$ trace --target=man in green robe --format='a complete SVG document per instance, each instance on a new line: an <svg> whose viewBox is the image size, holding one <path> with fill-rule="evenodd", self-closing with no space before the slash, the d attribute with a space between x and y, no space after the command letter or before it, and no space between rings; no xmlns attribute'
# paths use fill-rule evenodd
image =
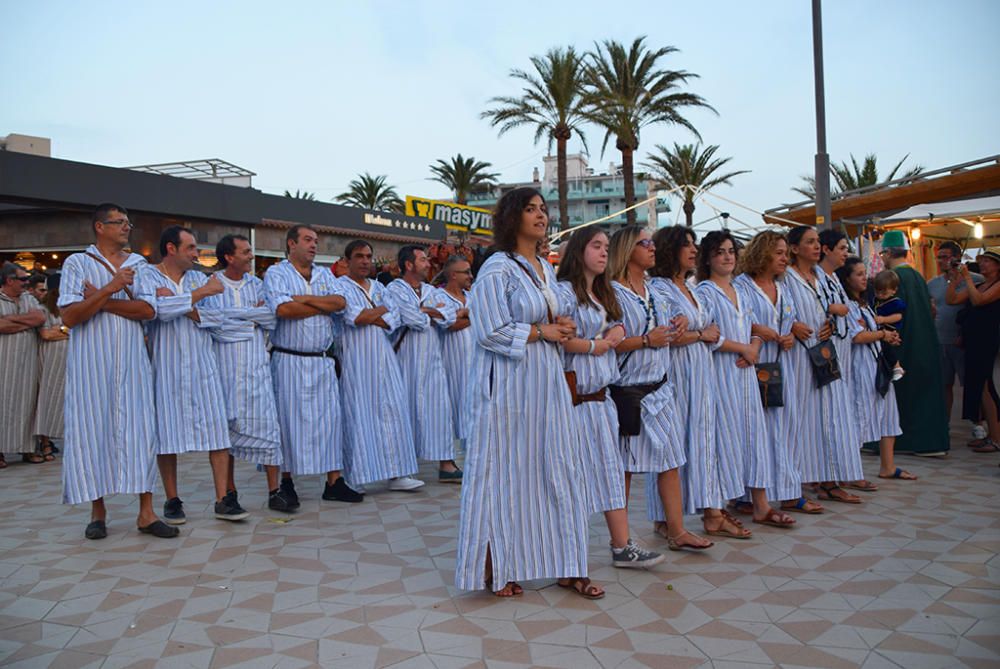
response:
<svg viewBox="0 0 1000 669"><path fill-rule="evenodd" d="M903 342L896 352L906 375L895 383L895 391L903 435L896 438L895 453L907 453L923 456L945 456L950 449L949 418L941 401L940 389L942 385L938 341L929 293L924 278L905 262L908 254L906 239L902 231L895 230L886 232L882 241L882 257L887 266L899 276L900 284L897 295L907 304L904 320L899 331Z"/></svg>

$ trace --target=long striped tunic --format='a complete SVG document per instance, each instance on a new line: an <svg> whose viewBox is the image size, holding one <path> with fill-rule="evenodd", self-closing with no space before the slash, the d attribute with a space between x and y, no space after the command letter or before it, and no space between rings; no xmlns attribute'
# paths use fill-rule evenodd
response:
<svg viewBox="0 0 1000 669"><path fill-rule="evenodd" d="M679 418L688 461L681 471L684 510L690 515L707 508L724 508L729 500L740 496L744 493L742 452L738 449L729 449L716 440L716 404L712 391L715 381L712 352L719 344L712 346L699 341L686 346L675 347L671 357L671 375L674 380ZM696 294L694 303L670 280L655 278L651 280L652 288L671 304L673 312L687 316L689 331L702 329L711 324L711 318ZM665 515L654 481L647 480L648 514L651 520L665 521Z"/></svg>
<svg viewBox="0 0 1000 669"><path fill-rule="evenodd" d="M467 306L469 292L464 290L464 300L460 300L442 288L437 290L437 299L450 306L443 313L445 320L434 322L439 331L442 347L442 357L448 384L448 393L450 402L454 437L464 442L468 435L467 405L469 392L467 386L468 377L471 367L473 351L476 344L471 326L457 331L448 330L455 323L457 311Z"/></svg>
<svg viewBox="0 0 1000 669"><path fill-rule="evenodd" d="M53 438L62 438L64 434L64 413L66 365L68 350L68 339L54 341L39 340L39 357L41 370L34 428L33 434ZM46 308L46 321L43 327L49 328L62 326L61 318L54 315Z"/></svg>
<svg viewBox="0 0 1000 669"><path fill-rule="evenodd" d="M625 508L624 470L619 445L617 409L608 391L603 402L584 402L576 406L573 411L581 436L582 475L587 479L588 508L593 513ZM592 394L619 380L616 351L609 349L603 356L564 353L565 370L575 372L577 392L581 394ZM601 338L614 323L609 322L604 308L595 302L580 304L569 282L559 282L558 295L562 303L561 311L570 314L577 327L577 337L590 340Z"/></svg>
<svg viewBox="0 0 1000 669"><path fill-rule="evenodd" d="M99 311L93 318L72 328L69 341L64 412L65 420L62 473L64 503L77 504L95 500L111 494L138 494L152 492L155 482L156 425L151 363L146 350L142 323ZM58 306L63 309L82 300L86 281L99 289L111 281L113 275L96 260L82 253L69 256L63 265ZM145 259L132 253L121 266L137 270L131 290L135 296L141 288ZM118 291L112 299L129 299L125 291ZM101 257L96 246L90 245L88 253Z"/></svg>
<svg viewBox="0 0 1000 669"><path fill-rule="evenodd" d="M452 308L442 300L431 285L422 282L419 295L404 279L394 279L386 289L399 313L400 327L393 334L397 347L397 353L408 402L410 423L413 428L416 455L418 459L435 461L452 460L455 456L452 410L440 339L430 316L421 311L422 305L444 312Z"/></svg>
<svg viewBox="0 0 1000 669"><path fill-rule="evenodd" d="M877 441L884 437L895 437L902 433L893 382L889 384L889 390L883 398L876 390L875 383L877 368L876 360L884 343L877 341L870 344L853 344L851 358L853 394L861 439L866 442ZM862 325L864 331L877 331L878 327L875 320L875 314L868 305L862 306L852 299L849 304L850 312L848 318Z"/></svg>
<svg viewBox="0 0 1000 669"><path fill-rule="evenodd" d="M791 441L802 481L806 483L860 480L863 476L859 448L857 420L852 414L854 407L846 402L842 379L817 389L806 349L818 343L817 334L827 319L828 299L792 267L788 267L783 280L785 294L793 303L797 321L805 324L813 330L813 335L803 343L799 341L781 360L790 362L786 378L793 374L796 394L789 412L793 417L789 432L796 437ZM842 373L847 361L839 360Z"/></svg>
<svg viewBox="0 0 1000 669"><path fill-rule="evenodd" d="M343 469L344 433L340 388L334 360L328 357L308 357L273 351L271 357L271 370L280 432L282 470L297 475L315 475ZM327 296L337 294L333 273L313 264L309 282L287 259L269 267L262 283L267 308L274 313L281 304L293 301L293 295ZM298 352L326 352L334 343L340 316L320 314L300 319L277 318L271 337L272 345Z"/></svg>
<svg viewBox="0 0 1000 669"><path fill-rule="evenodd" d="M744 368L737 367L739 354L717 350L713 354L716 384L716 435L721 453L734 448L742 451L744 485L748 488L761 488L778 492L779 483L788 475L781 470L790 468L787 448L777 449L769 437L764 410L761 400L755 370L752 366ZM735 305L719 285L711 281L702 281L696 288L696 294L705 306L710 319L718 325L722 339L743 344L750 343L753 315L739 289L734 286L737 300Z"/></svg>
<svg viewBox="0 0 1000 669"><path fill-rule="evenodd" d="M769 499L782 501L796 499L801 495L801 479L791 446L791 420L797 398L794 374L789 373L789 363L787 354L779 352L779 344L775 342L765 342L758 357L761 362L782 362L783 382L782 386L784 406L764 408L768 443L772 454L774 479L765 487ZM789 334L796 315L793 302L785 293L781 282L777 282L777 303L772 303L770 299L748 274L735 277L733 284L740 297L742 308L748 313L752 323L769 327L783 336Z"/></svg>
<svg viewBox="0 0 1000 669"><path fill-rule="evenodd" d="M492 558L492 585L497 590L510 581L563 577L582 577L587 575L587 524L586 493L579 469L581 444L559 347L549 342L527 342L533 324L546 322L549 308L554 316L563 315L551 289L557 282L552 266L542 260L544 284L527 260L498 251L485 262L472 289L469 309L477 345L470 370L471 420L462 491L455 582L459 589L470 590L485 587L484 570L488 550Z"/></svg>
<svg viewBox="0 0 1000 669"><path fill-rule="evenodd" d="M0 334L0 453L32 453L36 450L33 435L36 399L40 373L39 354L39 338L35 327L10 334ZM26 291L15 300L0 291L0 316L9 316L44 310L34 297Z"/></svg>
<svg viewBox="0 0 1000 669"><path fill-rule="evenodd" d="M833 388L837 396L836 401L840 406L848 407L848 411L853 411L854 401L853 371L851 362L853 346L852 340L854 335L861 331L862 327L857 321L846 316L836 316L833 320L835 327L835 332L832 338L839 358L842 362L841 369L843 383L833 383ZM830 303L837 303L849 306L852 301L848 297L837 275L827 275L821 267L817 264L816 272L825 299ZM856 449L860 449L862 441L856 420L846 425L837 428L844 433L839 438L854 443Z"/></svg>
<svg viewBox="0 0 1000 669"><path fill-rule="evenodd" d="M654 392L647 395L641 401L640 434L635 436L619 436L619 443L624 470L631 473L658 473L681 467L686 459L675 399L674 380L672 376ZM667 301L653 291L648 279L645 283L645 298L616 281L612 284L623 313L623 323L627 337L641 336L660 325L669 325L671 317ZM617 353L617 364L620 375L618 384L624 386L655 384L669 376L671 353L669 347L638 349L629 353Z"/></svg>
<svg viewBox="0 0 1000 669"><path fill-rule="evenodd" d="M417 471L413 426L410 421L407 394L398 360L388 336L401 325L399 312L381 283L369 279L367 290L345 275L337 280L337 289L348 303L344 311L343 356L344 378L348 380L342 387L346 440L346 474L350 483L361 485L376 481L411 475ZM375 325L357 325L356 320L362 311L374 306L386 306L391 310L381 317L389 327L389 332Z"/></svg>
<svg viewBox="0 0 1000 669"><path fill-rule="evenodd" d="M238 282L227 278L223 272L217 272L217 276L225 287L225 292L205 299L206 307L222 312L222 323L211 331L226 404L231 452L236 457L256 464L269 465L281 464L280 433L269 357L266 348L265 330L273 330L276 324L276 314L265 304L263 282L252 274L246 274Z"/></svg>
<svg viewBox="0 0 1000 669"><path fill-rule="evenodd" d="M212 343L211 329L222 324L221 312L211 308L211 304L192 304L191 293L206 283L208 278L201 272L193 269L186 271L177 284L154 265L145 265L142 269L141 288L136 297L144 300L156 309L156 318L146 323L153 372L158 438L158 454L178 454L229 449L228 425L224 395ZM196 323L185 315L197 307L200 322ZM157 297L157 288L166 288L172 292L171 296Z"/></svg>

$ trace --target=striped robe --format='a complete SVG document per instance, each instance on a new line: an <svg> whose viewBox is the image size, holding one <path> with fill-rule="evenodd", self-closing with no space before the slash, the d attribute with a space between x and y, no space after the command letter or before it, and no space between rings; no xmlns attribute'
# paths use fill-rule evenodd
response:
<svg viewBox="0 0 1000 669"><path fill-rule="evenodd" d="M403 381L406 387L410 422L413 429L416 456L420 459L433 461L452 460L455 455L451 401L448 394L448 383L443 360L440 338L430 316L420 311L423 305L445 312L453 308L442 300L431 285L422 282L420 296L404 279L395 279L385 288L400 316L400 327L393 334Z"/></svg>
<svg viewBox="0 0 1000 669"><path fill-rule="evenodd" d="M582 476L587 480L586 490L589 501L588 510L593 513L625 508L624 467L619 449L618 421L616 406L606 390L604 402L585 402L575 406L573 412L581 435L587 435L581 439ZM616 351L611 349L599 357L585 353L579 354L564 353L564 370L576 372L577 393L592 394L619 380ZM562 303L561 310L572 317L577 327L577 336L583 339L599 339L614 323L609 323L603 308L594 303L580 304L569 282L559 282L558 295Z"/></svg>
<svg viewBox="0 0 1000 669"><path fill-rule="evenodd" d="M105 312L98 312L93 318L72 328L68 348L64 412L65 428L62 469L63 503L76 504L92 501L113 494L138 494L152 492L156 478L155 457L157 441L152 371L144 340L142 323ZM63 264L58 305L61 309L83 300L85 281L100 289L110 281L113 275L96 260L82 253L70 255ZM141 271L146 262L140 255L131 254L121 266L137 270L131 290L137 296L145 273ZM118 291L112 299L129 299L125 291ZM91 245L87 252L100 257L97 246Z"/></svg>
<svg viewBox="0 0 1000 669"><path fill-rule="evenodd" d="M797 395L794 374L789 373L790 366L787 353L779 353L779 345L775 342L765 342L758 357L761 362L780 362L782 366L784 406L764 408L768 443L771 450L774 466L774 478L766 487L768 499L781 501L797 499L801 496L801 479L791 445L791 424ZM752 323L769 327L783 336L789 334L796 315L793 302L787 295L781 282L777 282L778 301L775 305L750 276L745 274L735 277L733 284L740 297L742 308L748 313Z"/></svg>
<svg viewBox="0 0 1000 669"><path fill-rule="evenodd" d="M280 433L282 470L295 475L315 475L344 469L344 428L340 388L334 360L328 357L307 357L272 351L270 364ZM267 309L274 313L280 305L292 301L292 295L307 295L327 296L336 294L336 280L330 271L314 264L308 282L287 259L269 267L262 282ZM304 352L324 352L330 349L339 330L339 315L320 314L300 319L277 318L271 337L272 345L290 350Z"/></svg>
<svg viewBox="0 0 1000 669"><path fill-rule="evenodd" d="M790 426L793 448L801 479L805 483L861 480L863 476L859 448L857 420L852 414L853 404L845 403L844 380L840 379L822 388L817 388L806 350L818 342L817 333L827 320L826 312L829 302L820 291L813 288L793 267L788 267L782 282L786 295L793 305L797 321L808 325L813 331L813 335L803 343L799 342L781 359L790 363L785 379L793 375L796 392L789 411L793 418ZM840 360L841 371L850 363L845 360Z"/></svg>
<svg viewBox="0 0 1000 669"><path fill-rule="evenodd" d="M336 290L348 301L343 318L344 325L342 363L346 382L341 387L345 421L346 443L346 476L351 485L363 485L371 482L410 475L417 471L413 426L410 421L408 400L399 363L388 336L400 326L399 312L382 284L369 279L368 292L346 275L337 279ZM356 325L356 319L363 310L371 308L373 304L391 309L382 318L390 328L389 332L375 325Z"/></svg>
<svg viewBox="0 0 1000 669"><path fill-rule="evenodd" d="M454 437L464 443L468 434L467 406L468 395L467 382L472 360L475 341L471 326L457 331L448 330L455 323L457 311L467 306L469 292L465 290L465 302L459 300L442 288L437 290L438 300L448 305L447 311L442 312L445 317L443 321L433 321L439 331L442 347L442 356L448 384L448 393L451 405Z"/></svg>
<svg viewBox="0 0 1000 669"><path fill-rule="evenodd" d="M41 371L33 435L44 436L51 438L62 438L64 434L64 413L66 366L69 342L65 339L58 341L39 341L39 356ZM43 327L48 328L58 327L62 325L61 319L53 314L46 308L46 322Z"/></svg>
<svg viewBox="0 0 1000 669"><path fill-rule="evenodd" d="M716 436L720 453L734 448L741 451L743 463L743 483L748 488L760 488L782 494L775 499L787 499L787 491L780 491L779 483L785 480L790 467L788 451L784 446L776 448L769 435L754 367L737 368L738 354L716 350L713 356L716 385ZM734 284L738 304L733 304L722 288L712 281L702 281L696 288L696 293L705 305L709 318L718 325L723 339L744 344L750 343L753 316L747 301Z"/></svg>
<svg viewBox="0 0 1000 669"><path fill-rule="evenodd" d="M35 408L40 373L39 354L39 338L35 327L20 332L9 334L0 334L0 453L35 453L36 445L33 435ZM25 291L15 300L0 291L0 316L8 316L44 310L32 294Z"/></svg>
<svg viewBox="0 0 1000 669"><path fill-rule="evenodd" d="M455 581L459 590L483 589L487 550L492 558L492 588L501 589L506 582L559 577L582 577L587 575L587 524L586 493L579 469L581 442L564 374L560 347L548 342L527 342L533 324L547 322L547 303L555 316L561 315L560 306L551 290L549 300L536 284L535 269L524 259L498 251L484 263L471 292L469 311L477 344L470 371L470 429L462 490ZM555 270L542 259L545 286L556 286Z"/></svg>
<svg viewBox="0 0 1000 669"><path fill-rule="evenodd" d="M894 384L890 383L888 393L883 397L877 392L875 386L875 379L877 371L876 357L884 345L880 340L870 344L853 344L851 356L852 376L852 391L861 440L865 442L879 441L883 437L895 437L902 433L896 400ZM867 304L863 306L852 299L849 304L850 312L848 318L854 322L863 323L863 331L876 331L878 327L875 321L875 314Z"/></svg>
<svg viewBox="0 0 1000 669"><path fill-rule="evenodd" d="M716 404L712 390L715 380L712 352L721 344L721 340L713 346L698 341L687 346L675 347L671 357L671 376L674 380L679 418L688 462L681 470L683 500L685 513L693 514L707 508L724 508L729 500L740 497L744 493L742 452L738 449L730 450L716 440ZM653 290L670 303L673 312L687 317L689 331L702 329L711 324L711 319L697 295L693 304L670 279L654 278L651 282ZM649 519L656 521L666 520L663 507L654 481L647 480L647 500Z"/></svg>
<svg viewBox="0 0 1000 669"><path fill-rule="evenodd" d="M225 292L205 299L206 307L222 313L222 324L211 330L226 405L231 449L234 456L252 463L266 465L281 465L280 433L265 330L273 330L276 324L276 315L264 302L263 281L249 273L236 282L228 279L222 271L217 276L225 287Z"/></svg>
<svg viewBox="0 0 1000 669"><path fill-rule="evenodd" d="M832 337L839 359L843 361L841 369L843 383L833 383L837 403L849 412L853 411L854 401L853 371L851 362L853 346L852 338L863 328L857 321L846 316L834 316L835 333ZM849 306L852 301L848 297L837 275L827 275L818 264L816 269L824 297L829 303L837 303ZM852 421L845 425L837 427L843 433L840 438L854 443L856 449L860 449L862 442L859 427L856 421Z"/></svg>
<svg viewBox="0 0 1000 669"><path fill-rule="evenodd" d="M635 436L619 436L619 446L625 471L632 473L658 473L682 467L686 460L675 400L674 379L671 378L656 391L645 396L641 403L640 434ZM617 282L611 282L622 310L626 337L641 336L661 324L668 325L672 316L668 303L655 293L647 279L645 283L646 299ZM671 354L669 347L638 349L630 353L617 353L617 364L620 376L617 384L624 386L653 384L669 376ZM654 481L657 477L652 476L648 479Z"/></svg>
<svg viewBox="0 0 1000 669"><path fill-rule="evenodd" d="M210 329L222 324L221 312L202 302L192 305L191 293L206 283L207 276L194 268L185 272L179 283L175 283L156 266L146 265L141 270L143 276L137 298L144 300L156 309L156 318L146 323L153 373L158 439L157 455L212 451L230 448L224 396L217 363L213 350ZM168 297L156 297L156 289L168 288L174 294ZM198 309L200 322L196 323L186 316L194 308Z"/></svg>

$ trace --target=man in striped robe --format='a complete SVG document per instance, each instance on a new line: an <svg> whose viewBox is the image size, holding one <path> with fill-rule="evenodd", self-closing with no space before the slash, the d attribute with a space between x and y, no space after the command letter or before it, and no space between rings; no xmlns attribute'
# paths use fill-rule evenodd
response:
<svg viewBox="0 0 1000 669"><path fill-rule="evenodd" d="M139 496L138 530L162 538L176 537L180 532L159 520L152 507L152 490L155 483L154 459L156 440L151 366L144 343L143 322L156 316L152 306L136 298L137 270L147 262L141 256L125 252L132 226L125 208L111 203L98 206L92 219L97 241L85 252L71 255L63 265L58 305L64 325L71 328L67 365L65 401L65 434L63 468L63 503L76 504L91 502L91 521L84 534L89 540L107 537L105 496L112 494L135 494Z"/></svg>
<svg viewBox="0 0 1000 669"><path fill-rule="evenodd" d="M18 266L8 262L0 269L0 367L0 460L5 464L2 453L21 453L25 462L36 463L44 462L44 458L35 453L36 447L32 436L39 371L38 337L37 328L45 324L45 313L35 298L27 289L28 273Z"/></svg>

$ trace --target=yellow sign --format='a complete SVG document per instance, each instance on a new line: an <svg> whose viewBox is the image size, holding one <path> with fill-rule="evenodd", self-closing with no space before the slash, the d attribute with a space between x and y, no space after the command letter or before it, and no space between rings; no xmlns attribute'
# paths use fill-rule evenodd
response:
<svg viewBox="0 0 1000 669"><path fill-rule="evenodd" d="M475 235L492 237L492 214L489 210L457 204L453 202L432 200L410 196L406 196L406 215L442 221L448 230L463 232Z"/></svg>

